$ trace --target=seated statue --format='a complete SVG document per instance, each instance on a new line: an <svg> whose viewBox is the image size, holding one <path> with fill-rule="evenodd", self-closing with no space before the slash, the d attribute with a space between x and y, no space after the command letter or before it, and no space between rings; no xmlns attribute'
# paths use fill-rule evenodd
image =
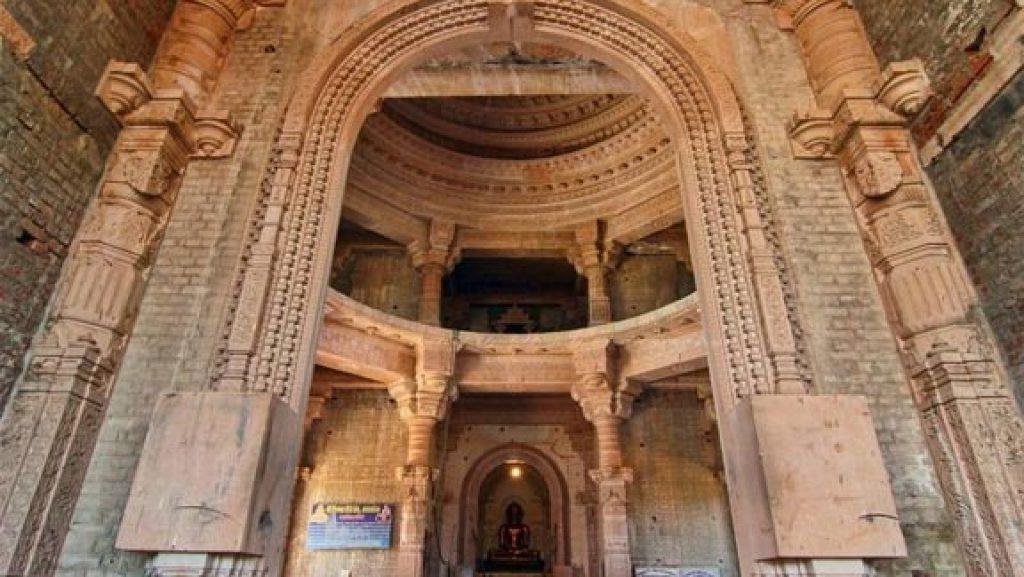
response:
<svg viewBox="0 0 1024 577"><path fill-rule="evenodd" d="M529 552L530 542L530 527L523 523L524 511L518 503L512 502L505 510L506 523L501 526L499 532L499 552L506 553L520 554Z"/></svg>
<svg viewBox="0 0 1024 577"><path fill-rule="evenodd" d="M486 559L481 560L478 569L484 572L521 572L542 573L544 565L540 552L530 549L531 535L529 526L523 523L524 513L522 506L514 502L507 506L505 513L506 521L500 528L498 548L489 551Z"/></svg>

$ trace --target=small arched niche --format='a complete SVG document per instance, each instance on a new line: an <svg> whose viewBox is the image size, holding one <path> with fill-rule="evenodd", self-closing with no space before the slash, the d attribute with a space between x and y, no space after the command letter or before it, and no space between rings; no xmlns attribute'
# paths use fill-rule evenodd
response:
<svg viewBox="0 0 1024 577"><path fill-rule="evenodd" d="M552 515L549 490L543 476L532 466L521 460L511 459L496 467L485 477L479 493L476 538L478 564L494 558L496 552L499 556L502 548L501 537L502 527L518 521L508 518L509 509L517 505L523 513L521 523L527 527L529 537L523 541L528 549L539 553L541 560L549 562L557 556L557 542L553 538L558 521Z"/></svg>

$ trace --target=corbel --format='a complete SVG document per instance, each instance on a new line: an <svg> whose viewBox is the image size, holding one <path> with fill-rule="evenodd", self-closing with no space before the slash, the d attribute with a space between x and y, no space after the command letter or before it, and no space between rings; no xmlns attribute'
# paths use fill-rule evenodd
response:
<svg viewBox="0 0 1024 577"><path fill-rule="evenodd" d="M882 76L874 88L877 99L894 112L908 119L915 117L933 95L933 90L922 61L916 58L910 60L890 63L883 71Z"/></svg>

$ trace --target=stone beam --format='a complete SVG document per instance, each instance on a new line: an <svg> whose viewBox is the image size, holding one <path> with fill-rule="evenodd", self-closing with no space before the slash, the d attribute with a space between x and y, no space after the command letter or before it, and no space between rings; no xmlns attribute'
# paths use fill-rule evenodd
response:
<svg viewBox="0 0 1024 577"><path fill-rule="evenodd" d="M412 378L415 373L416 357L414 349L395 340L372 334L336 322L326 321L321 329L320 339L316 355L316 363L325 367L359 376L374 381L387 384L404 378Z"/></svg>
<svg viewBox="0 0 1024 577"><path fill-rule="evenodd" d="M456 378L460 391L470 393L568 393L574 384L575 376L572 358L569 354L504 354L463 351L457 358Z"/></svg>
<svg viewBox="0 0 1024 577"><path fill-rule="evenodd" d="M342 216L363 228L395 241L403 245L408 245L427 235L429 223L378 199L356 187L350 186L346 189Z"/></svg>
<svg viewBox="0 0 1024 577"><path fill-rule="evenodd" d="M660 381L706 368L707 364L707 356L703 333L699 329L685 334L664 338L647 338L626 343L620 347L618 373L620 378L626 381L640 383L648 383Z"/></svg>
<svg viewBox="0 0 1024 577"><path fill-rule="evenodd" d="M548 66L534 65L488 66L484 65L479 67L437 68L416 68L398 78L385 93L384 98L453 97L564 94L608 94L631 93L637 91L631 82L611 69L591 66Z"/></svg>

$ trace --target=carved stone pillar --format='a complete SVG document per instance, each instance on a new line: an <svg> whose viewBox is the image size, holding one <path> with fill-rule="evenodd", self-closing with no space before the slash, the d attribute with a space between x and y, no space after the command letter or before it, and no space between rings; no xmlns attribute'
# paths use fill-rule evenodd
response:
<svg viewBox="0 0 1024 577"><path fill-rule="evenodd" d="M444 276L451 269L452 246L455 236L455 226L451 223L432 221L426 238L414 242L408 247L414 266L420 274L421 282L418 318L420 322L436 326L440 325L442 286Z"/></svg>
<svg viewBox="0 0 1024 577"><path fill-rule="evenodd" d="M608 323L612 321L611 303L607 287L607 265L609 260L605 257L608 251L602 250L600 228L599 223L594 222L587 225L579 227L574 231L576 243L575 252L570 258L579 273L587 279L589 325L594 326Z"/></svg>
<svg viewBox="0 0 1024 577"><path fill-rule="evenodd" d="M433 482L436 477L433 458L436 424L444 419L457 393L450 380L452 360L452 350L450 342L428 342L419 350L419 369L416 379L403 379L391 384L388 390L398 406L400 416L407 428L408 442L405 463L398 473L403 486L403 496L399 527L399 557L397 574L413 577L423 577L426 542L433 505Z"/></svg>
<svg viewBox="0 0 1024 577"><path fill-rule="evenodd" d="M54 571L109 398L111 384L131 332L153 258L190 158L215 158L231 154L237 133L225 114L202 111L195 103L208 98L237 18L253 4L250 0L180 2L169 35L181 33L192 38L165 44L166 49L175 46L176 56L162 51L156 61L177 59L183 68L216 43L225 45L215 63L203 61L205 82L201 90L189 91L182 76L168 72L156 75L151 83L138 65L110 62L96 93L124 127L108 160L106 172L74 242L44 330L28 351L28 369L18 384L0 426L0 511L0 574L46 576ZM190 33L173 29L187 24Z"/></svg>
<svg viewBox="0 0 1024 577"><path fill-rule="evenodd" d="M985 326L974 316L977 303L934 194L919 162L907 126L907 117L917 113L931 93L919 62L894 63L880 73L854 10L839 0L784 0L776 3L784 20L790 22L804 49L811 81L817 92L819 109L798 117L790 130L797 156L807 158L837 157L843 168L848 191L909 376L940 482L958 532L958 539L970 576L1024 576L1024 426Z"/></svg>
<svg viewBox="0 0 1024 577"><path fill-rule="evenodd" d="M609 358L615 352L610 342L599 342L584 346L575 354L577 381L570 393L580 406L586 419L594 425L597 451L598 467L588 473L596 487L598 496L598 514L600 522L600 539L603 573L604 577L628 577L633 574L628 530L627 485L633 481L632 469L623 466L619 430L622 421L631 415L633 391L613 385L613 364Z"/></svg>

